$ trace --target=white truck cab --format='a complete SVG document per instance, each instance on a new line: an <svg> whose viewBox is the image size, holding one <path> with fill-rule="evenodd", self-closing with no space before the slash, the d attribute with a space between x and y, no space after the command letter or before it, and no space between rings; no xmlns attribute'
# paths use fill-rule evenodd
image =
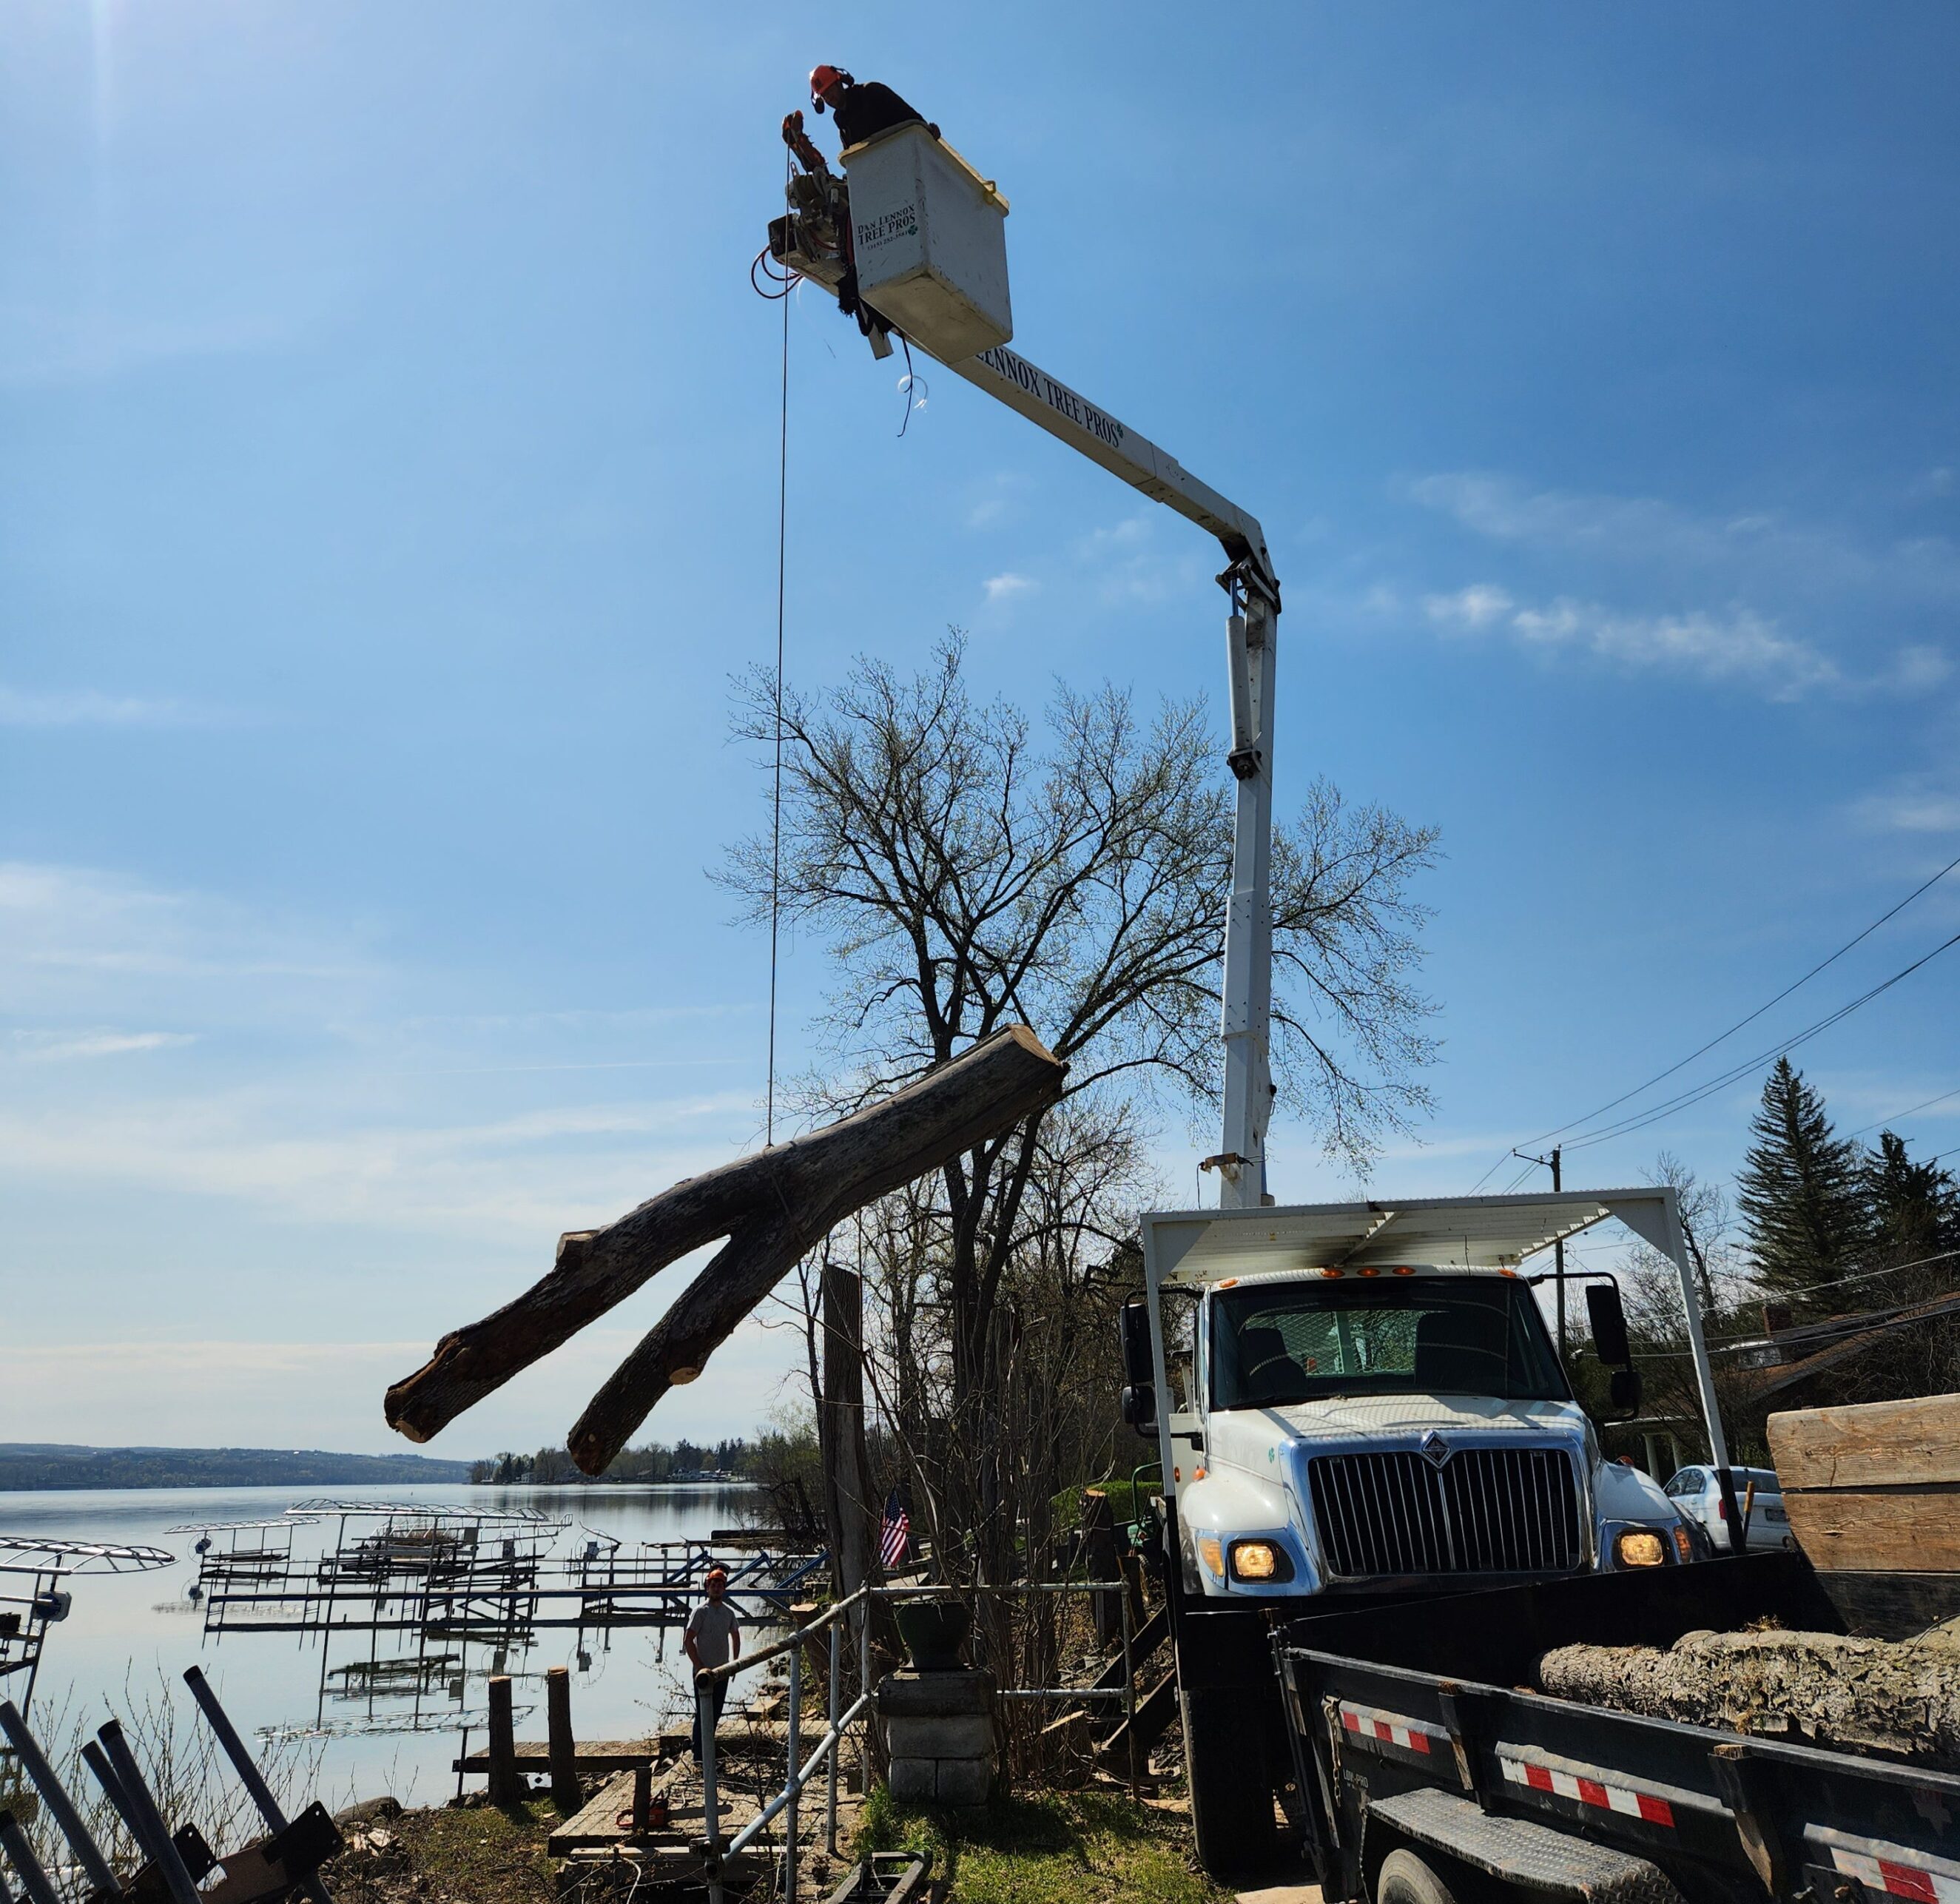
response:
<svg viewBox="0 0 1960 1904"><path fill-rule="evenodd" d="M1513 1270L1398 1263L1228 1275L1202 1288L1194 1316L1185 1422L1169 1430L1184 1587L1206 1599L1300 1597L1332 1589L1422 1587L1467 1574L1486 1584L1614 1567L1675 1564L1691 1556L1690 1536L1659 1484L1636 1469L1603 1459L1594 1428L1573 1396L1529 1283Z"/></svg>
<svg viewBox="0 0 1960 1904"><path fill-rule="evenodd" d="M1289 1775L1268 1636L1272 1621L1305 1616L1334 1597L1400 1603L1599 1571L1674 1567L1698 1557L1691 1535L1656 1480L1602 1453L1595 1425L1574 1398L1525 1266L1559 1240L1613 1218L1681 1266L1688 1329L1707 1406L1713 1395L1672 1191L1636 1190L1164 1212L1142 1219L1145 1291L1123 1310L1126 1417L1156 1438L1163 1466L1163 1556L1199 1857L1214 1874L1255 1861ZM1593 1351L1609 1365L1613 1412L1631 1415L1640 1405L1615 1286L1584 1272ZM1710 1412L1708 1435L1720 1468L1727 1461L1719 1419Z"/></svg>

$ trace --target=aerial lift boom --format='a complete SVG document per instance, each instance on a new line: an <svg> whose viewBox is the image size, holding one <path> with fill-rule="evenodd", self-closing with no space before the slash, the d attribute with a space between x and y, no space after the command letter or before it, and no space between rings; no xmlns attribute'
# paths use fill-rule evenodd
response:
<svg viewBox="0 0 1960 1904"><path fill-rule="evenodd" d="M1270 880L1274 680L1281 591L1258 521L1188 472L1155 444L1001 342L975 352L960 352L916 326L905 330L909 345L1039 426L1065 444L1216 536L1228 563L1217 579L1228 594L1228 680L1232 733L1228 762L1237 784L1231 896L1227 923L1223 985L1223 1128L1221 1151L1204 1163L1220 1173L1221 1207L1254 1207L1273 1201L1266 1191L1266 1137L1274 1093L1269 1066L1271 954ZM845 183L810 159L798 114L785 122L784 136L807 168L790 184L790 212L770 223L769 251L780 265L835 292L848 271L852 218ZM998 194L949 151L949 161L984 188L988 199L1004 213ZM924 129L905 127L883 138L924 139Z"/></svg>

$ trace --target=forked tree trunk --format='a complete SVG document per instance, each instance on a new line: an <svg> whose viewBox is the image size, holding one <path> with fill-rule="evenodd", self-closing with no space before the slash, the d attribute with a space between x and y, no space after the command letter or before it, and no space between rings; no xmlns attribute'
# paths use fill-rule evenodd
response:
<svg viewBox="0 0 1960 1904"><path fill-rule="evenodd" d="M424 1442L474 1404L630 1295L663 1267L720 1237L729 1239L589 1405L568 1439L574 1460L589 1476L603 1472L668 1387L697 1378L712 1352L827 1230L858 1208L1004 1131L1061 1097L1066 1069L1024 1026L1010 1027L889 1097L833 1125L682 1182L603 1229L562 1236L554 1269L529 1291L482 1320L442 1338L429 1363L387 1391L386 1418L411 1440Z"/></svg>

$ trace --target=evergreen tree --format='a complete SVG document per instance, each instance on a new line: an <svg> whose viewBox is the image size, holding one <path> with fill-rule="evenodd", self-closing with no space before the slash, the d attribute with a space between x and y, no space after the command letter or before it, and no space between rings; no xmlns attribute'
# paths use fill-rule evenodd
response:
<svg viewBox="0 0 1960 1904"><path fill-rule="evenodd" d="M1769 1293L1802 1297L1801 1307L1825 1310L1835 1307L1828 1289L1818 1289L1855 1269L1871 1231L1859 1147L1834 1135L1820 1096L1783 1056L1770 1074L1752 1129L1752 1141L1737 1178L1737 1203L1746 1224L1758 1282Z"/></svg>
<svg viewBox="0 0 1960 1904"><path fill-rule="evenodd" d="M1878 1152L1866 1158L1860 1176L1871 1234L1875 1268L1916 1262L1960 1246L1960 1190L1952 1174L1933 1163L1916 1163L1909 1159L1904 1141L1890 1130L1882 1132Z"/></svg>

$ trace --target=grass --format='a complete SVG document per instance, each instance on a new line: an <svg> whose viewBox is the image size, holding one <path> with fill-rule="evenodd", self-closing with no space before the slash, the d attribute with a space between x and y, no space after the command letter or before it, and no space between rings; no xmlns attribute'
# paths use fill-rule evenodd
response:
<svg viewBox="0 0 1960 1904"><path fill-rule="evenodd" d="M873 1851L931 1851L934 1877L950 1877L959 1904L1218 1904L1233 1893L1210 1884L1193 1867L1188 1831L1180 1820L1136 1806L1121 1794L1090 1792L999 1799L975 1818L901 1807L879 1786L867 1801L855 1848L860 1856Z"/></svg>

